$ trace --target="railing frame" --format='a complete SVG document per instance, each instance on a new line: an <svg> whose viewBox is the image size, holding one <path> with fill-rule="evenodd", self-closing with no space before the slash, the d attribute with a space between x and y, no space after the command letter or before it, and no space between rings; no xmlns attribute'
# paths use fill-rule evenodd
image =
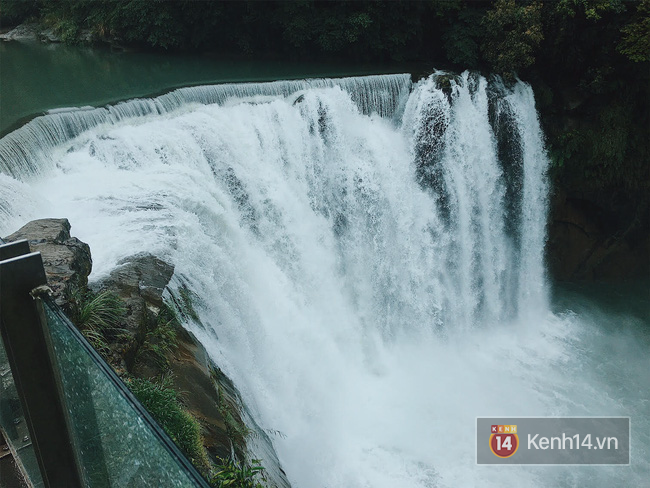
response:
<svg viewBox="0 0 650 488"><path fill-rule="evenodd" d="M30 253L27 241L19 241L3 245L0 239L0 329L14 380L21 403L43 479L46 488L81 488L85 486L81 464L74 446L75 441L66 406L64 392L44 310L45 301L67 326L69 330L117 389L150 428L159 442L164 446L199 488L209 488L208 484L105 361L101 357L47 295L47 281L40 253Z"/></svg>
<svg viewBox="0 0 650 488"><path fill-rule="evenodd" d="M83 486L70 432L61 386L50 355L49 339L46 335L47 326L42 311L37 307L31 292L40 286L45 286L47 282L40 253L16 254L25 250L26 240L0 246L0 257L13 256L0 261L0 329L9 363L44 483L46 487L62 487L79 488Z"/></svg>

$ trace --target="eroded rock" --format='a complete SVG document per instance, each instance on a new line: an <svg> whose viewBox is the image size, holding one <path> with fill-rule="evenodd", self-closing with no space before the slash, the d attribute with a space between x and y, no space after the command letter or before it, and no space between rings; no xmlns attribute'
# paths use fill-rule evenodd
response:
<svg viewBox="0 0 650 488"><path fill-rule="evenodd" d="M127 310L126 326L128 330L137 332L145 322L155 320L163 303L163 293L173 274L174 267L153 255L145 253L140 253L120 260L117 266L107 278L92 286L97 289L109 290L115 293L123 300Z"/></svg>
<svg viewBox="0 0 650 488"><path fill-rule="evenodd" d="M269 438L246 411L244 404L234 384L211 360L205 348L195 336L176 323L175 347L165 353L166 363L164 367L149 357L137 354L152 340L151 332L160 326L161 311L166 307L163 295L174 273L174 266L149 253L141 253L122 259L108 277L93 285L94 292L111 291L121 298L127 311L122 326L125 333L106 338L110 348L107 359L118 374L127 373L139 378L146 378L154 381L163 374L171 374L174 388L182 393L184 407L200 422L205 448L214 462L227 458L234 452L239 460L250 456L250 442L254 443L266 459L267 485L286 488L290 486ZM70 222L66 219L43 219L30 222L4 240L9 242L24 239L28 240L32 251L41 251L49 285L58 304L64 304L69 293L76 287L82 295L87 292L88 279L92 266L89 246L70 235ZM186 320L199 320L189 298L184 298L182 293L177 297L171 296L172 302L183 309ZM250 425L255 434L252 438L247 434Z"/></svg>
<svg viewBox="0 0 650 488"><path fill-rule="evenodd" d="M89 246L75 237L71 237L70 233L71 225L67 219L40 219L28 223L17 231L4 239L7 243L23 239L28 240L31 252L40 252L42 257L48 283L53 292L53 296L57 304L61 306L66 305L72 292L76 289L83 290L87 287L89 274L92 268L92 260Z"/></svg>
<svg viewBox="0 0 650 488"><path fill-rule="evenodd" d="M36 40L39 30L38 24L34 23L25 23L27 24L22 24L3 34L0 34L0 39L6 41L13 41Z"/></svg>

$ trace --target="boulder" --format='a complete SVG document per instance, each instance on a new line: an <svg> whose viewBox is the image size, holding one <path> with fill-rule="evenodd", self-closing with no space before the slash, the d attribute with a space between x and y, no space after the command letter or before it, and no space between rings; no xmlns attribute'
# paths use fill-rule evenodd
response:
<svg viewBox="0 0 650 488"><path fill-rule="evenodd" d="M88 277L92 268L92 260L89 245L70 235L71 225L67 219L40 219L28 223L17 231L4 239L7 243L23 239L28 240L31 252L40 252L42 257L46 275L56 303L63 307L68 301L71 293L75 290L85 290L88 283Z"/></svg>
<svg viewBox="0 0 650 488"><path fill-rule="evenodd" d="M59 34L52 28L42 29L39 33L38 31L37 37L41 42L48 43L57 43L61 42L61 38Z"/></svg>
<svg viewBox="0 0 650 488"><path fill-rule="evenodd" d="M38 24L32 23L26 23L18 26L6 33L0 34L0 39L6 41L13 41L36 40L39 29Z"/></svg>
<svg viewBox="0 0 650 488"><path fill-rule="evenodd" d="M120 260L115 268L108 277L97 283L93 288L112 291L122 299L127 310L126 329L132 332L138 332L144 324L155 321L163 304L163 293L174 272L174 267L155 256L147 253L140 253Z"/></svg>

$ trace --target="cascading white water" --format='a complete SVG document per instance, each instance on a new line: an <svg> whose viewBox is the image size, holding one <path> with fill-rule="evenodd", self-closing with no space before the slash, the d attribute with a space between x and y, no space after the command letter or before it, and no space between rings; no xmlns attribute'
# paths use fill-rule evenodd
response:
<svg viewBox="0 0 650 488"><path fill-rule="evenodd" d="M52 110L48 115L37 118L0 140L0 172L14 176L23 177L40 173L51 163L50 152L59 145L88 130L103 124L114 125L127 118L133 124L135 119L149 115L159 115L200 104L223 104L233 100L251 99L264 100L264 97L286 96L304 89L339 86L348 91L363 113L376 112L383 116L391 116L398 108L402 92L410 87L410 75L383 76L379 75L338 79L320 79L258 83L222 84L181 88L156 98L136 99L100 108L88 107Z"/></svg>
<svg viewBox="0 0 650 488"><path fill-rule="evenodd" d="M478 467L474 457L474 417L494 415L626 415L645 406L620 404L615 398L596 395L601 379L581 369L593 359L579 345L590 333L575 315L555 316L550 312L543 260L547 206L546 159L531 88L520 82L511 87L467 72L458 77L437 73L411 87L409 75L184 89L154 100L141 100L107 108L46 115L0 140L0 233L6 234L31 217L69 217L74 234L91 245L94 262L93 280L106 275L120 258L141 251L151 252L175 264L174 286L186 285L196 296L201 323L186 324L235 383L260 426L283 433L273 441L290 480L297 487L370 487L501 486L505 475L519 486L574 486L593 479L594 468ZM606 487L622 476L634 482L648 473L648 464L623 472L601 467L596 480Z"/></svg>

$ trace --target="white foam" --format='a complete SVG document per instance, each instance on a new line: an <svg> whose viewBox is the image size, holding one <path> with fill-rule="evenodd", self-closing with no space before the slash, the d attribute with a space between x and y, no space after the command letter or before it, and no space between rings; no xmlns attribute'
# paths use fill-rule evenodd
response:
<svg viewBox="0 0 650 488"><path fill-rule="evenodd" d="M627 471L580 469L475 466L474 417L486 415L623 415L648 410L638 396L629 405L613 396L598 395L608 380L597 373L595 346L605 342L577 316L554 317L549 311L543 258L546 212L546 160L530 87L519 82L512 90L467 73L452 80L449 94L438 89L436 76L417 84L404 108L403 125L359 109L359 100L337 86L300 86L301 96L264 98L252 103L188 105L185 109L88 129L44 151L52 163L45 177L36 175L27 186L3 176L3 192L19 195L0 216L0 231L9 232L22 215L69 217L74 235L91 245L94 280L108 273L119 259L142 250L156 254L176 265L174 287L183 281L198 297L195 305L204 325L189 323L215 360L235 382L259 424L284 433L274 441L286 473L295 487L415 487L502 486L505 478L517 486L611 486L625 480L632 486L649 472L647 462ZM489 115L493 95L512 118L523 172L516 198L516 229L509 231L505 173ZM445 193L419 181L417 164L425 164ZM622 363L606 367L626 371L620 381L633 383L643 376ZM49 207L31 205L37 193L47 198ZM398 107L399 90L389 104ZM623 340L620 355L631 346ZM646 440L635 449L648 449ZM365 91L372 100L374 87Z"/></svg>

